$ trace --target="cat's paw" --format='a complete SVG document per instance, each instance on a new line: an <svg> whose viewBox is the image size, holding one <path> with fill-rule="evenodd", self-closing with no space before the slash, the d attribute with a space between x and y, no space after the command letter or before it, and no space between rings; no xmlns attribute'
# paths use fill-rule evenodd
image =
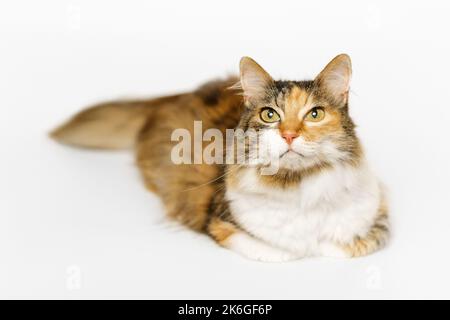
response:
<svg viewBox="0 0 450 320"><path fill-rule="evenodd" d="M319 251L319 255L325 257L342 259L346 258L350 258L350 256L348 252L342 247L338 245L331 242L325 242L320 244Z"/></svg>
<svg viewBox="0 0 450 320"><path fill-rule="evenodd" d="M300 258L290 252L286 252L275 248L265 248L262 250L251 250L243 252L238 252L242 255L249 259L257 261L266 262L286 262L296 260Z"/></svg>
<svg viewBox="0 0 450 320"><path fill-rule="evenodd" d="M232 235L226 242L226 247L232 250L249 259L258 261L267 262L285 262L295 260L301 258L293 253L292 253L272 246L243 232L241 232Z"/></svg>

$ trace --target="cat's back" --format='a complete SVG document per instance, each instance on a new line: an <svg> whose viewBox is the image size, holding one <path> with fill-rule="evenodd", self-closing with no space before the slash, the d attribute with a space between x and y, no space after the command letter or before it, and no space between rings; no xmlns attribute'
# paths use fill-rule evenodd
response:
<svg viewBox="0 0 450 320"><path fill-rule="evenodd" d="M196 229L201 229L204 224L212 194L217 191L217 184L213 183L220 174L220 168L218 164L194 163L194 137L198 137L198 130L201 138L205 130L212 128L218 129L223 133L228 129L234 129L239 121L243 105L242 96L230 87L237 82L237 78L231 77L224 80L215 80L204 84L194 91L182 94L164 104L160 105L151 112L144 127L139 134L136 144L136 154L137 162L143 174L147 187L160 195L168 210L169 215L178 219ZM173 149L180 141L177 133L184 132L189 139L188 161L180 164L178 159L173 159ZM211 141L201 141L202 147L201 152Z"/></svg>

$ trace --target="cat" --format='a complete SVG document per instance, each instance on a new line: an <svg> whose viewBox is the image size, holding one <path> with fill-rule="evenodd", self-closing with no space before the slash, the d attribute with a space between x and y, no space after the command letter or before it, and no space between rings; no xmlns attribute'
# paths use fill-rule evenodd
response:
<svg viewBox="0 0 450 320"><path fill-rule="evenodd" d="M253 260L272 262L290 261L310 256L344 257L357 257L369 254L385 246L389 237L388 211L385 192L368 165L348 110L349 87L352 70L350 56L341 53L328 63L313 81L276 81L257 63L249 57L243 57L240 62L240 76L206 83L194 91L146 100L117 101L100 104L80 112L51 133L52 137L62 143L89 148L110 149L135 148L137 162L147 188L161 196L168 216L197 231L206 233L220 245ZM171 159L171 153L176 143L171 137L174 130L182 128L194 133L194 121L201 121L203 130L214 128L224 133L229 129L256 130L262 157L277 159L278 170L272 174L263 174L264 166L259 162L222 164L192 163L175 164Z"/></svg>

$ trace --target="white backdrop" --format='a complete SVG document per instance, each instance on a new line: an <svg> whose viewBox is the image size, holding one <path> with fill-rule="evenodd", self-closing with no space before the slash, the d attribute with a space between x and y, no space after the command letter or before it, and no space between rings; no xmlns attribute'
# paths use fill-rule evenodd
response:
<svg viewBox="0 0 450 320"><path fill-rule="evenodd" d="M0 230L0 297L55 298L450 298L450 255L449 164L450 108L448 96L450 8L448 1L206 1L106 1L31 0L2 2L0 6ZM45 133L65 118L86 105L106 99L133 96L150 96L193 88L203 81L235 72L241 55L252 56L277 78L302 79L313 77L331 58L342 52L350 54L353 60L354 75L352 84L351 111L370 161L390 190L391 208L394 236L388 248L371 256L353 260L309 259L283 264L266 264L249 261L218 247L208 238L164 222L162 206L156 196L144 190L131 153L96 152L67 148L50 141Z"/></svg>

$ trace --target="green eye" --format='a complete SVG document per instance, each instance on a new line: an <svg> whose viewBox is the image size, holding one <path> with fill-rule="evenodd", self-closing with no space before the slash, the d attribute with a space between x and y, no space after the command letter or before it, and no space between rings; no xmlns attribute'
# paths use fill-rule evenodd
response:
<svg viewBox="0 0 450 320"><path fill-rule="evenodd" d="M323 108L321 107L315 107L306 115L305 120L307 121L314 122L318 122L324 119L325 115L325 112Z"/></svg>
<svg viewBox="0 0 450 320"><path fill-rule="evenodd" d="M261 110L260 115L261 120L265 122L270 123L276 122L280 120L280 116L279 115L274 109L270 108L265 108Z"/></svg>

